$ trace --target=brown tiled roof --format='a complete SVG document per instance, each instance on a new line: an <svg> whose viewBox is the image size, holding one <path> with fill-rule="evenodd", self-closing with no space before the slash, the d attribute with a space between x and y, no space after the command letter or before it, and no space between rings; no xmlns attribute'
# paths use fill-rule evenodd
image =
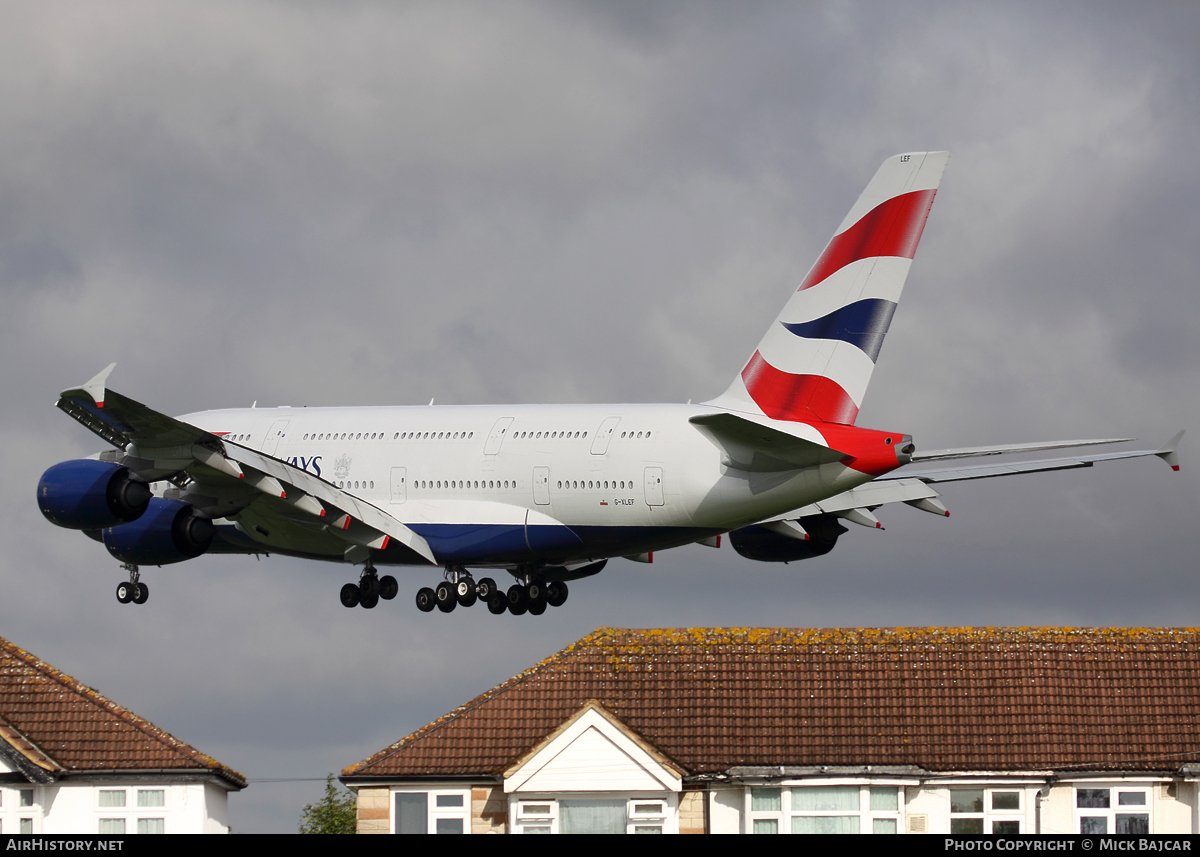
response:
<svg viewBox="0 0 1200 857"><path fill-rule="evenodd" d="M343 772L346 777L496 775L593 698L694 776L745 766L918 766L927 770L1171 770L1200 761L1200 629L904 628L898 629L686 629L652 630L601 629Z"/></svg>
<svg viewBox="0 0 1200 857"><path fill-rule="evenodd" d="M66 773L165 770L177 772L208 771L219 776L238 789L246 785L244 777L74 679L0 637L0 738L33 765L55 774Z"/></svg>

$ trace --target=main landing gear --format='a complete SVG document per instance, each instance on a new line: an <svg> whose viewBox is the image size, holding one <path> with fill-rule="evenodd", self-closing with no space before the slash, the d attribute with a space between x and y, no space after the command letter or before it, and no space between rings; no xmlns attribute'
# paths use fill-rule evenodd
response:
<svg viewBox="0 0 1200 857"><path fill-rule="evenodd" d="M544 582L528 575L525 583L515 583L504 593L492 578L486 577L475 583L467 570L447 568L447 578L435 588L421 588L416 595L416 606L423 612L430 612L436 608L445 613L453 611L457 606L470 607L478 601L486 604L490 613L498 615L508 612L518 616L528 612L534 615L542 615L548 606L561 606L568 598L568 588L565 582L559 581Z"/></svg>
<svg viewBox="0 0 1200 857"><path fill-rule="evenodd" d="M389 574L379 578L376 569L368 564L361 574L358 584L348 583L341 588L340 595L341 604L349 609L358 606L371 610L377 605L380 599L391 600L398 594L399 588L397 580Z"/></svg>
<svg viewBox="0 0 1200 857"><path fill-rule="evenodd" d="M148 598L148 588L146 584L139 581L140 573L137 564L127 563L121 566L129 572L129 581L119 583L116 592L117 600L123 604L132 602L136 604L144 604Z"/></svg>

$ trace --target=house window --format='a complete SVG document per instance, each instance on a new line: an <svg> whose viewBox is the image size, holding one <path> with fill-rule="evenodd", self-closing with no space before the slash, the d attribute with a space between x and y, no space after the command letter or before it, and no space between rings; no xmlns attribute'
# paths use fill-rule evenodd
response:
<svg viewBox="0 0 1200 857"><path fill-rule="evenodd" d="M98 794L98 805L105 808L114 807L126 807L126 795L124 790L100 790Z"/></svg>
<svg viewBox="0 0 1200 857"><path fill-rule="evenodd" d="M624 834L628 825L627 810L627 801L623 799L585 799L581 800L559 800L559 832L565 834Z"/></svg>
<svg viewBox="0 0 1200 857"><path fill-rule="evenodd" d="M165 820L162 818L141 818L137 820L137 834L165 834Z"/></svg>
<svg viewBox="0 0 1200 857"><path fill-rule="evenodd" d="M513 832L520 834L607 833L612 834L663 834L672 829L673 803L668 799L649 797L636 798L614 797L579 799L544 798L521 800L516 807Z"/></svg>
<svg viewBox="0 0 1200 857"><path fill-rule="evenodd" d="M808 785L785 788L766 787L750 789L750 832L758 834L894 834L899 832L901 815L899 786L874 786L860 783Z"/></svg>
<svg viewBox="0 0 1200 857"><path fill-rule="evenodd" d="M1150 834L1149 787L1114 788L1076 787L1076 812L1079 832L1089 834Z"/></svg>
<svg viewBox="0 0 1200 857"><path fill-rule="evenodd" d="M34 804L33 794L34 794L32 789L21 789L19 793L19 807L32 807Z"/></svg>
<svg viewBox="0 0 1200 857"><path fill-rule="evenodd" d="M138 790L137 803L137 807L165 807L165 790Z"/></svg>
<svg viewBox="0 0 1200 857"><path fill-rule="evenodd" d="M518 832L522 834L533 834L537 835L552 834L555 815L556 802L550 801L538 802L522 802L518 805L517 822Z"/></svg>
<svg viewBox="0 0 1200 857"><path fill-rule="evenodd" d="M102 835L124 835L126 831L125 818L103 818L99 820L98 833Z"/></svg>
<svg viewBox="0 0 1200 857"><path fill-rule="evenodd" d="M951 833L976 834L1019 834L1023 832L1022 791L1018 789L992 788L952 788L950 792L951 802Z"/></svg>
<svg viewBox="0 0 1200 857"><path fill-rule="evenodd" d="M470 832L470 790L439 790L426 792L394 792L394 830L397 834L464 834Z"/></svg>

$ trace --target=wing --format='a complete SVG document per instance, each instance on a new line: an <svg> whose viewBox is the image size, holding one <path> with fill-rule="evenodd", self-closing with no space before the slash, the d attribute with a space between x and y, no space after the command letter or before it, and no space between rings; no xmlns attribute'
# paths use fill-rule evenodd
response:
<svg viewBox="0 0 1200 857"><path fill-rule="evenodd" d="M1180 431L1160 448L1027 461L1001 462L932 470L907 470L903 468L861 486L762 523L790 522L806 516L828 513L865 526L882 529L882 525L871 513L880 506L894 502L902 502L924 511L948 517L949 512L939 499L939 493L931 486L938 483L962 481L1028 473L1090 467L1099 462L1153 456L1163 459L1175 470L1179 470L1178 445L1185 431ZM942 461L1034 451L1116 443L1126 439L1085 440L968 448L913 454L913 461Z"/></svg>
<svg viewBox="0 0 1200 857"><path fill-rule="evenodd" d="M248 537L270 544L272 528L311 534L310 539L345 546L345 551L361 556L363 549L385 550L393 539L433 565L439 564L426 540L388 513L301 469L168 416L104 387L114 363L86 384L62 392L56 406L117 448L102 455L102 459L127 466L140 481L170 480L201 511L214 517L237 517Z"/></svg>

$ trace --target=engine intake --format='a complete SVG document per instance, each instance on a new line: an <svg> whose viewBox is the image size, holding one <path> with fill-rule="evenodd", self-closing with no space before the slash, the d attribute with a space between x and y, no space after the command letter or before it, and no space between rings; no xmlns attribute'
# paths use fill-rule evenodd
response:
<svg viewBox="0 0 1200 857"><path fill-rule="evenodd" d="M127 467L89 459L62 462L48 469L39 480L37 495L39 507L49 521L61 527L76 529L99 529L137 520L144 514L151 499L151 492L145 483L133 481Z"/></svg>

